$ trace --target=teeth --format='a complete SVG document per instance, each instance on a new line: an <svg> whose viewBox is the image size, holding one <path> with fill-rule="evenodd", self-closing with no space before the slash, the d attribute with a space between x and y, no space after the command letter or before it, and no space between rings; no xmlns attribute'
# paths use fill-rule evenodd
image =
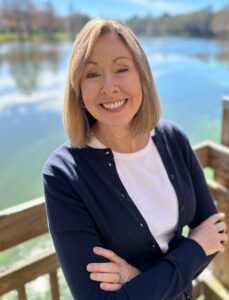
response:
<svg viewBox="0 0 229 300"><path fill-rule="evenodd" d="M101 105L104 107L104 108L112 110L113 109L115 109L122 106L125 102L127 100L120 100L122 101L118 101L114 103L111 103L107 104L109 103L105 104L105 103Z"/></svg>

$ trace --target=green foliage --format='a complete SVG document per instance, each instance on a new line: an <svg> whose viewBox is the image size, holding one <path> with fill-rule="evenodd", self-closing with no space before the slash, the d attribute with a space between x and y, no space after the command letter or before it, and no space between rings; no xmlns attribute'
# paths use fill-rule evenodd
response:
<svg viewBox="0 0 229 300"><path fill-rule="evenodd" d="M216 12L212 11L211 7L206 7L208 8L196 12L173 16L166 13L156 18L149 14L143 17L134 16L126 21L126 24L132 28L136 34L146 35L150 36L154 35L159 36L167 35L205 37L229 37L229 7L226 7L220 11ZM25 18L20 18L17 16L26 13L17 8L17 14L14 16L12 9L7 11L3 9L2 17L2 26L0 20L0 41L14 39L34 39L38 38L59 39L74 38L76 33L79 32L84 25L89 19L89 17L74 11L70 11L68 16L64 17L56 16L53 11L48 10L43 12L37 11L36 10L30 11L28 10L25 27Z"/></svg>
<svg viewBox="0 0 229 300"><path fill-rule="evenodd" d="M187 14L172 16L168 14L164 14L157 18L153 18L152 16L148 16L140 18L136 16L128 20L127 23L137 34L150 35L148 36L157 35L175 35L203 37L229 37L229 8L226 8L218 12L213 12L210 7L200 11Z"/></svg>

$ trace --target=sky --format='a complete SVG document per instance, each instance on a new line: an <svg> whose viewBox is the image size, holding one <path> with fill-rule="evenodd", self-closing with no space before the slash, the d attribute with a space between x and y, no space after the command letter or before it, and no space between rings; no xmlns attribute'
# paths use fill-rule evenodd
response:
<svg viewBox="0 0 229 300"><path fill-rule="evenodd" d="M218 10L225 6L225 5L229 5L229 0L82 0L78 1L72 0L50 0L55 8L58 15L65 15L69 14L69 9L71 2L72 4L73 10L87 15L90 17L102 17L113 18L126 19L134 15L140 16L144 16L148 14L154 16L158 16L164 13L168 13L173 15L190 12L202 9L212 5L213 10ZM36 2L42 4L48 0L36 0Z"/></svg>

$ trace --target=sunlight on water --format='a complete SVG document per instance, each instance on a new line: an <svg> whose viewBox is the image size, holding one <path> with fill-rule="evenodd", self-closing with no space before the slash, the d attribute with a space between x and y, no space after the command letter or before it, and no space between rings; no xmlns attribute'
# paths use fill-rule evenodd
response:
<svg viewBox="0 0 229 300"><path fill-rule="evenodd" d="M1 98L0 105L0 114L9 114L11 106L15 105L24 104L30 104L34 103L38 105L39 110L43 110L48 109L46 110L61 111L61 104L63 100L64 87L65 77L66 73L59 73L54 79L51 74L47 74L41 75L40 79L42 83L41 82L40 89L37 91L30 94L32 95L19 94L15 88L10 85L10 80L4 82L8 83L8 87L6 87L10 90L6 93L2 93L2 88L3 84L1 84L0 89Z"/></svg>

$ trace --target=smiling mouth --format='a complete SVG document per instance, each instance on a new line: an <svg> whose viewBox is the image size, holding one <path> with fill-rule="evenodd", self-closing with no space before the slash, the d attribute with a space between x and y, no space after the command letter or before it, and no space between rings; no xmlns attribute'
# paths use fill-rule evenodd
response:
<svg viewBox="0 0 229 300"><path fill-rule="evenodd" d="M125 104L128 100L127 98L125 99L110 103L104 103L100 104L104 109L109 110L114 110L121 107L125 105Z"/></svg>

